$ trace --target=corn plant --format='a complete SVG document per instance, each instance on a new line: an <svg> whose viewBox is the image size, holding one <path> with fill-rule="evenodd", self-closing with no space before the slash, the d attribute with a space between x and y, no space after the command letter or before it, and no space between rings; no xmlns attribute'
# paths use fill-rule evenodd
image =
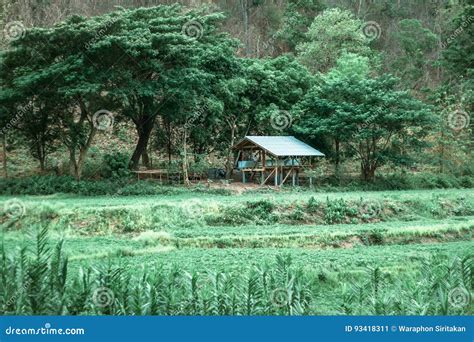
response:
<svg viewBox="0 0 474 342"><path fill-rule="evenodd" d="M124 267L107 261L96 267L79 267L72 275L67 256L63 253L63 241L51 247L46 229L41 227L36 230L33 247L7 252L4 246L0 246L0 311L6 315L197 315L299 315L318 314L318 302L329 295L333 301L333 311L343 314L394 315L406 314L429 315L449 314L458 315L472 314L473 270L472 257L450 259L439 257L424 261L418 270L402 277L398 274L389 273L380 268L368 268L366 273L353 278L342 276L332 282L340 284L323 291L323 285L329 279L294 266L289 255L278 256L274 264L263 264L232 271L227 269L187 272L176 267L168 268L158 266L133 272Z"/></svg>

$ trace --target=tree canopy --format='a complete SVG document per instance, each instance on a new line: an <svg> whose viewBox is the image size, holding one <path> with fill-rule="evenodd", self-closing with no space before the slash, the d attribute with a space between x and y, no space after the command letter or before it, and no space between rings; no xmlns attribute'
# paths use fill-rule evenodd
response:
<svg viewBox="0 0 474 342"><path fill-rule="evenodd" d="M59 153L67 154L70 173L80 179L92 147L124 135L128 138L129 169L152 167L151 154L165 156L169 164L176 158L185 175L191 163L199 163L211 155L218 158L229 176L233 168L233 144L246 135L295 135L325 152L339 175L341 163L360 162L362 179L372 180L381 166L410 167L421 162L442 172L472 157L472 133L470 116L474 97L472 74L472 30L473 6L464 2L449 4L411 4L404 8L385 0L375 4L362 2L337 5L321 0L291 0L283 4L243 1L239 5L221 4L214 6L161 5L144 8L109 8L107 4L96 13L50 18L45 16L47 9L39 5L42 16L23 12L14 5L2 8L0 17L5 27L0 58L0 117L5 171L7 150L24 146L37 161L41 172L49 172L48 156ZM234 30L240 19L243 31ZM427 158L417 156L422 149Z"/></svg>

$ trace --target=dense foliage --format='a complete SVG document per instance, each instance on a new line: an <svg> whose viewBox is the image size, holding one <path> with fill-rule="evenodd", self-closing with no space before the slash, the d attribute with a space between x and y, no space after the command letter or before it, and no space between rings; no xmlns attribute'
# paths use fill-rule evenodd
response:
<svg viewBox="0 0 474 342"><path fill-rule="evenodd" d="M25 248L13 254L8 253L3 246L0 252L1 281L0 286L0 306L2 314L59 315L101 314L126 315L305 315L322 313L318 305L320 288L331 282L327 273L316 274L305 272L302 268L293 266L289 256L279 256L273 265L262 264L255 267L247 267L245 271L235 272L224 270L188 273L178 269L169 270L159 266L155 269L141 270L132 275L126 267L104 266L97 269L86 267L71 275L69 262L63 251L63 242L52 247L48 242L46 229L39 229L36 235L33 248ZM331 304L332 314L381 315L419 314L426 315L459 315L472 313L470 305L453 305L451 297L453 291L471 291L473 286L472 279L473 268L472 257L449 259L439 257L424 260L419 272L403 277L388 273L377 267L367 269L364 275L351 279L344 279L332 296L338 299Z"/></svg>
<svg viewBox="0 0 474 342"><path fill-rule="evenodd" d="M373 182L377 173L396 168L464 175L472 174L472 156L470 116L472 109L472 6L463 1L397 5L388 1L335 4L331 1L288 1L286 5L242 0L241 6L219 3L213 7L187 7L183 5L163 5L157 0L154 7L111 10L107 5L97 6L97 12L71 16L62 21L44 16L48 5L42 5L28 18L30 26L13 20L19 15L16 5L2 8L2 23L20 26L5 36L0 57L0 123L2 127L4 173L8 176L7 158L17 162L16 151L28 150L31 157L37 160L41 173L55 170L53 159L62 159L76 179L91 175L85 172L95 146L105 150L119 140L121 153L127 153L129 168L152 167L154 157L169 165L176 161L187 183L193 165L204 165L211 159L230 176L233 162L232 146L246 134L294 134L325 152L339 180L350 168L359 171L362 179ZM105 172L96 172L93 177L123 178L128 172L109 171L111 159L104 156ZM243 32L233 31L234 20L242 20Z"/></svg>

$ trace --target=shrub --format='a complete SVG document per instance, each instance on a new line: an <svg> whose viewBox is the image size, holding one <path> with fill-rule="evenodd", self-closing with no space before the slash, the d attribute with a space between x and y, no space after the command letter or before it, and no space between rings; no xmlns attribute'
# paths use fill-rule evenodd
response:
<svg viewBox="0 0 474 342"><path fill-rule="evenodd" d="M312 195L308 201L307 206L307 211L310 213L315 213L320 208L321 204L321 203L313 197Z"/></svg>
<svg viewBox="0 0 474 342"><path fill-rule="evenodd" d="M133 239L145 245L146 246L153 246L161 244L165 244L169 243L172 238L170 234L168 232L162 231L145 231L140 234Z"/></svg>
<svg viewBox="0 0 474 342"><path fill-rule="evenodd" d="M324 215L326 223L330 224L339 223L343 223L347 218L355 216L357 214L357 210L349 207L347 203L343 199L339 199L331 200L327 197L326 204Z"/></svg>
<svg viewBox="0 0 474 342"><path fill-rule="evenodd" d="M305 217L305 213L302 206L300 205L296 205L294 209L292 210L288 216L289 219L293 221L303 221Z"/></svg>
<svg viewBox="0 0 474 342"><path fill-rule="evenodd" d="M360 236L362 241L365 245L380 245L384 244L384 232L387 230L378 230L374 229Z"/></svg>
<svg viewBox="0 0 474 342"><path fill-rule="evenodd" d="M115 179L119 178L123 178L129 176L130 172L128 168L129 158L128 154L121 152L112 152L114 153L105 154L103 157L103 162L102 177Z"/></svg>
<svg viewBox="0 0 474 342"><path fill-rule="evenodd" d="M258 201L250 201L246 202L246 207L251 210L255 212L263 213L268 214L272 212L275 208L275 204L268 200L260 200Z"/></svg>
<svg viewBox="0 0 474 342"><path fill-rule="evenodd" d="M16 178L0 178L0 193L7 195L48 195L58 193L76 194L85 196L116 195L124 196L127 195L170 195L182 193L196 192L203 193L223 195L230 195L229 191L225 189L208 189L203 187L187 188L161 185L154 181L138 181L118 178L102 180L77 180L70 176L32 176L34 177Z"/></svg>
<svg viewBox="0 0 474 342"><path fill-rule="evenodd" d="M210 225L217 225L221 224L226 225L241 225L249 223L259 224L266 224L273 223L278 221L278 216L273 213L273 212L276 207L271 201L265 200L261 200L257 201L252 201L246 202L244 206L240 205L236 207L232 206L223 206L218 213L207 215L205 218L206 223Z"/></svg>

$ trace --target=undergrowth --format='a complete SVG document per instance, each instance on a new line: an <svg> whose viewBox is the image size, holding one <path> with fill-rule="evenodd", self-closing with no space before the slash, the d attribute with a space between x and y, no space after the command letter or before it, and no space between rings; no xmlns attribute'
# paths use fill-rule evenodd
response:
<svg viewBox="0 0 474 342"><path fill-rule="evenodd" d="M366 272L355 277L341 271L336 274L332 271L309 272L293 265L290 256L280 255L273 264L263 264L235 272L224 269L216 270L186 272L174 267L170 269L159 267L141 270L138 274L131 274L127 268L107 262L94 267L83 267L72 275L67 257L63 251L63 241L54 246L49 243L47 228L38 228L31 246L17 251L7 251L2 244L0 252L0 310L3 315L73 315L100 314L109 315L298 315L321 314L320 304L327 299L331 299L330 313L335 314L358 315L469 315L473 313L472 295L474 287L473 276L473 256L450 259L440 257L423 259L420 268L402 276L397 274L386 272L381 268L367 268Z"/></svg>

